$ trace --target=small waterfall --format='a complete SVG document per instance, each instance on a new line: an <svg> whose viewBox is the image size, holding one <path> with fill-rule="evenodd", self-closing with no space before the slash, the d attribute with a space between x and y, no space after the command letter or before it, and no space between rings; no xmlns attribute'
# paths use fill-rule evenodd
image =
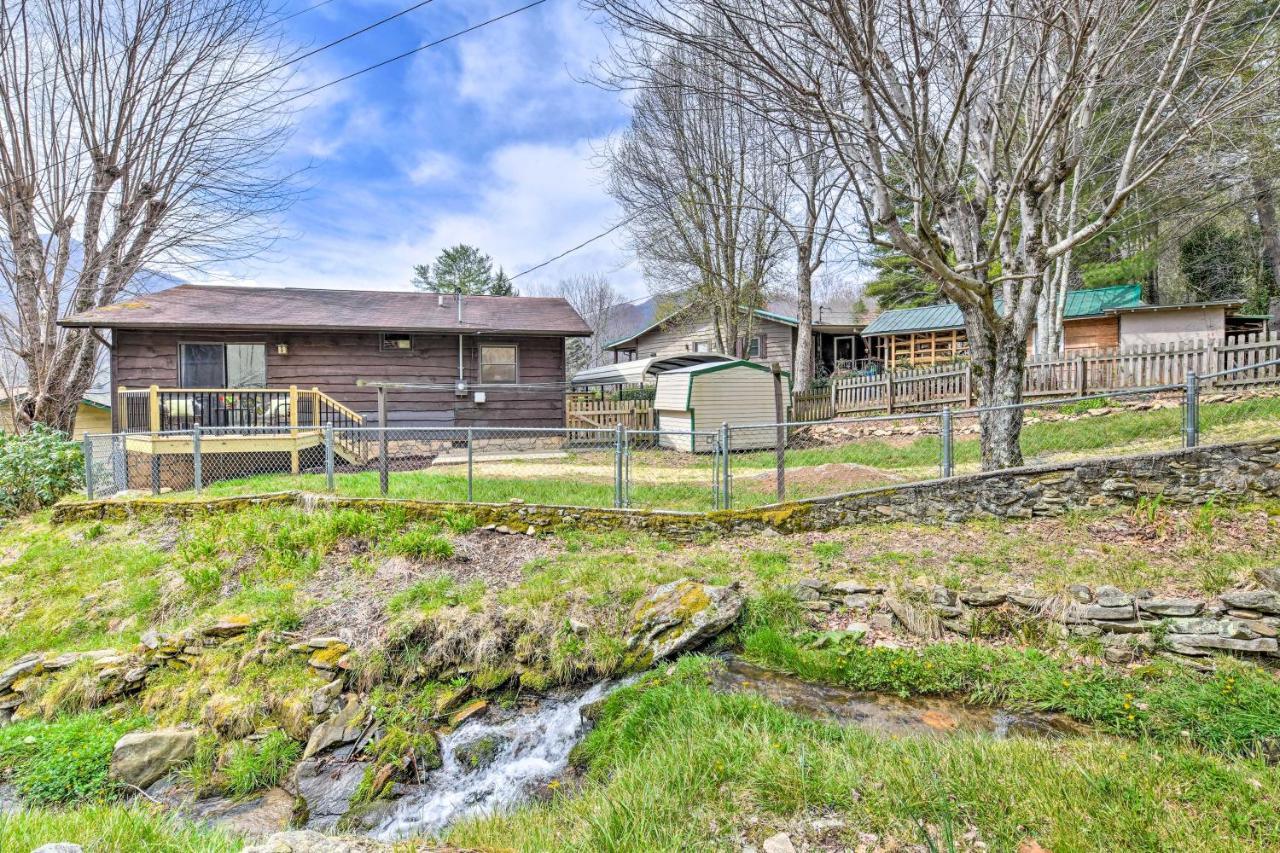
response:
<svg viewBox="0 0 1280 853"><path fill-rule="evenodd" d="M580 709L610 693L619 683L599 683L579 695L545 700L537 709L499 722L469 721L441 739L442 767L429 775L426 787L401 799L393 815L371 834L383 841L437 834L459 818L491 813L513 807L525 799L531 786L554 778L566 769L569 752L586 731ZM494 754L487 766L472 768L457 760L457 750L487 738L492 739Z"/></svg>

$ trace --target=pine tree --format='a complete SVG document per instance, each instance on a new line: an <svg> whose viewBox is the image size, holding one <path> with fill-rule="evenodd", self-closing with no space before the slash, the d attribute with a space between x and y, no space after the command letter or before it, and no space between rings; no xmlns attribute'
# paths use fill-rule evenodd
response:
<svg viewBox="0 0 1280 853"><path fill-rule="evenodd" d="M470 295L515 295L515 291L509 278L501 268L494 274L492 258L474 246L459 244L441 251L432 265L415 264L412 282L417 289L429 292L450 293L458 292Z"/></svg>

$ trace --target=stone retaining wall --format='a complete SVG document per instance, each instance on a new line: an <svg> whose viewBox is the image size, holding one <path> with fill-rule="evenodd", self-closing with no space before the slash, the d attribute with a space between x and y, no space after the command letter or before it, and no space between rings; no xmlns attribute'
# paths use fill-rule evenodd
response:
<svg viewBox="0 0 1280 853"><path fill-rule="evenodd" d="M432 518L466 512L483 524L533 533L563 529L602 531L622 529L641 530L678 538L690 538L704 533L749 532L770 529L785 533L827 529L838 526L887 520L960 521L976 518L1020 519L1059 515L1070 510L1131 504L1143 496L1159 496L1168 504L1200 504L1209 500L1242 501L1280 497L1280 438L1130 456L1018 468L866 490L751 509L701 513L531 505L513 501L505 504L428 502L408 500L352 498L291 492L245 497L189 501L149 498L63 503L54 508L54 522L101 519L122 519L152 513L181 518L203 513L235 511L253 505L298 504L307 507L375 508L396 505L415 518Z"/></svg>
<svg viewBox="0 0 1280 853"><path fill-rule="evenodd" d="M820 620L849 614L842 631L826 633L828 640L843 632L867 646L893 642L893 634L906 633L928 641L941 640L949 634L967 637L999 637L1015 626L1038 622L1060 634L1099 639L1108 662L1125 663L1156 652L1188 657L1205 657L1216 653L1229 652L1272 660L1280 657L1280 568L1266 568L1255 573L1261 588L1233 588L1213 597L1166 598L1144 590L1126 592L1111 586L1072 585L1065 595L1053 598L1028 587L998 590L979 588L955 590L940 585L922 586L910 583L896 589L856 580L833 582L809 578L793 586L792 593L802 608L814 612Z"/></svg>

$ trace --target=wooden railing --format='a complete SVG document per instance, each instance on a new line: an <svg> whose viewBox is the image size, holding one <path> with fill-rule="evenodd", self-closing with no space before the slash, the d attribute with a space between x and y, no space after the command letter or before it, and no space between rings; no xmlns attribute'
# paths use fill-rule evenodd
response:
<svg viewBox="0 0 1280 853"><path fill-rule="evenodd" d="M196 425L215 432L234 433L239 429L248 432L318 428L331 424L338 430L364 426L364 417L315 388L303 390L293 386L283 389L257 388L162 388L155 385L145 389L130 389L122 386L116 391L120 432L154 432L191 431Z"/></svg>
<svg viewBox="0 0 1280 853"><path fill-rule="evenodd" d="M1234 337L1231 342L1201 342L1133 347L1122 350L1091 350L1056 359L1030 361L1025 369L1023 392L1025 398L1082 396L1116 390L1180 384L1190 371L1203 375L1280 360L1280 333L1255 333ZM875 412L897 412L953 406L973 406L978 400L971 367L966 361L947 365L888 371L873 375L840 377L830 381L828 417ZM1239 387L1280 381L1280 366L1273 364L1207 381L1205 388ZM796 399L795 412L819 410L811 395Z"/></svg>

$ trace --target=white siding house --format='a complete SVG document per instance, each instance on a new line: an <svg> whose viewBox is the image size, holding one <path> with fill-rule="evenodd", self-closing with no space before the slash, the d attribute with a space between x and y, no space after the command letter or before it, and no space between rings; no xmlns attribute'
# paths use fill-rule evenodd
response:
<svg viewBox="0 0 1280 853"><path fill-rule="evenodd" d="M683 451L710 452L716 432L724 422L732 426L771 424L775 422L774 378L770 368L744 360L717 364L696 365L666 372L658 376L654 406L658 421L661 445ZM773 447L777 431L771 426L755 430L735 430L732 435L731 450L747 450ZM784 404L790 399L790 375L784 372L782 393Z"/></svg>

